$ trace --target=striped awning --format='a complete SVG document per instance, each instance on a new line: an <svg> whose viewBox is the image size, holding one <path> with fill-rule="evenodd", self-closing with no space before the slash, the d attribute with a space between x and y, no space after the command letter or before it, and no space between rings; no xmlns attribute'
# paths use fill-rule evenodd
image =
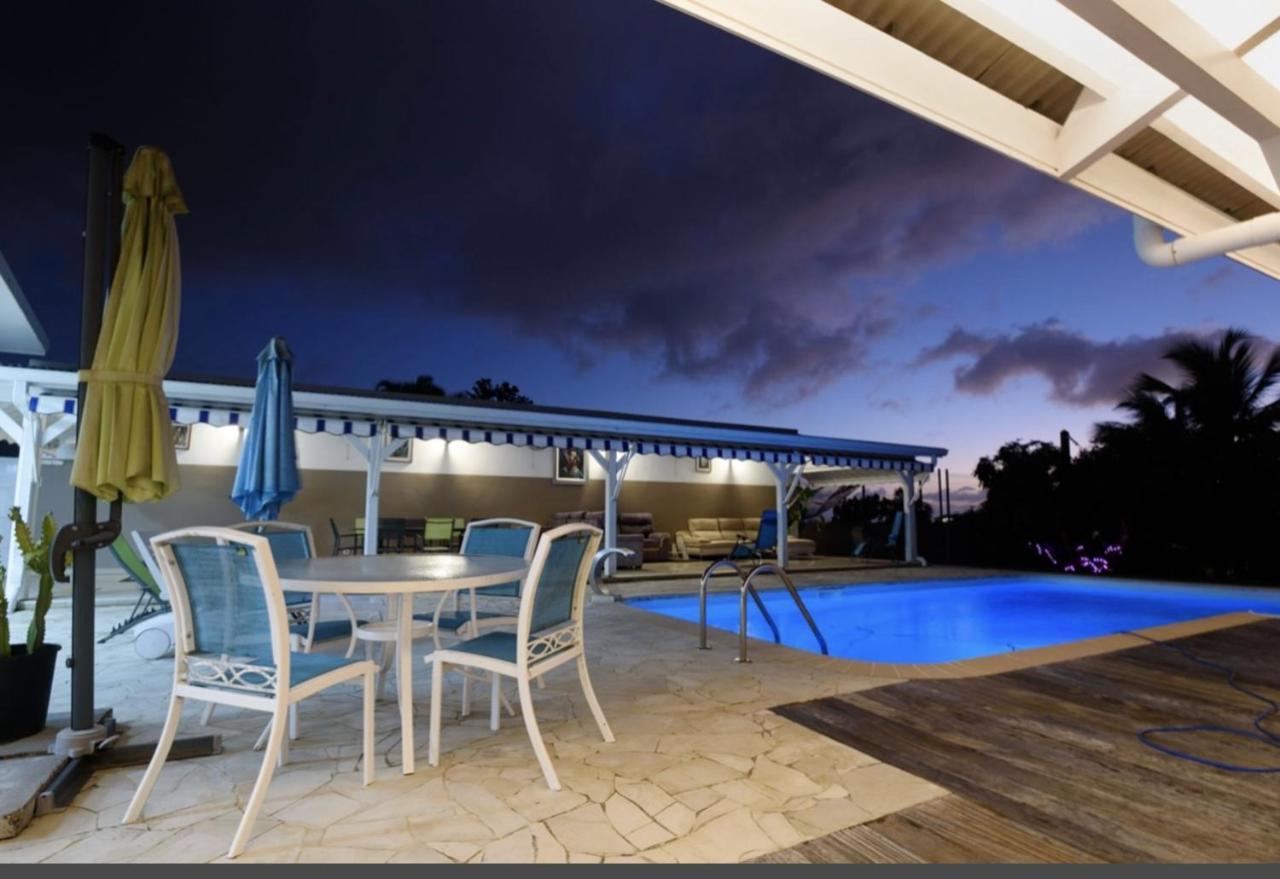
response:
<svg viewBox="0 0 1280 879"><path fill-rule="evenodd" d="M213 426L247 426L251 415L250 410L230 407L174 405L170 407L170 418L174 423L183 425L206 424ZM306 433L371 437L377 430L378 424L375 420L326 415L299 415L295 420L296 429ZM76 415L76 398L46 395L30 397L28 408L32 413Z"/></svg>
<svg viewBox="0 0 1280 879"><path fill-rule="evenodd" d="M538 448L574 448L586 451L614 451L680 457L705 457L779 464L810 464L885 471L931 472L932 463L906 458L836 455L802 448L729 446L665 441L653 438L592 436L566 432L546 433L457 424L430 424L389 421L387 425L390 438L398 439L444 440ZM378 431L379 420L328 414L299 413L295 419L296 429L306 433L371 437ZM169 410L175 424L207 424L213 426L246 426L251 418L249 409L222 406L174 405ZM76 399L68 396L40 395L29 398L29 410L36 413L76 415Z"/></svg>

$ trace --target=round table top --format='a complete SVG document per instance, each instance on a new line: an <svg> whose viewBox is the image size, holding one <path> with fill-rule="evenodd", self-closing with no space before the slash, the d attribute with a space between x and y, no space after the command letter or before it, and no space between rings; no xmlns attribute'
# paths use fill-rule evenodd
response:
<svg viewBox="0 0 1280 879"><path fill-rule="evenodd" d="M523 558L492 555L435 554L399 554L338 556L280 560L276 564L283 588L296 591L362 593L429 592L498 585L522 578L529 567Z"/></svg>

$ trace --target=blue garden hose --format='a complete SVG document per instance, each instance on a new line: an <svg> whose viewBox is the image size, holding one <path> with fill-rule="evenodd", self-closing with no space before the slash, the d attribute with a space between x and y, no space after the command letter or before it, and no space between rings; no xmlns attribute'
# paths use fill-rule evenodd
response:
<svg viewBox="0 0 1280 879"><path fill-rule="evenodd" d="M1239 766L1178 750L1155 740L1153 736L1199 733L1211 733L1226 734L1259 742L1274 748L1280 748L1280 735L1267 730L1262 724L1280 711L1280 704L1267 697L1244 686L1237 681L1235 669L1197 656L1189 650L1175 643L1158 641L1132 631L1123 633L1175 651L1193 662L1224 674L1228 686L1268 706L1254 717L1251 729L1214 724L1198 724L1174 726L1150 727L1140 731L1135 735L1144 746L1173 757L1230 772L1269 774L1280 773L1280 766L1264 767Z"/></svg>

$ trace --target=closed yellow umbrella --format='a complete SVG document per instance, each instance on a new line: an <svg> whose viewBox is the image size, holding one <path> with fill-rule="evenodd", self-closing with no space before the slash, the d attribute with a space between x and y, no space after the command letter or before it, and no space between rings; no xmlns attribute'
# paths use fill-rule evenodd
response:
<svg viewBox="0 0 1280 879"><path fill-rule="evenodd" d="M174 215L188 213L167 155L157 148L139 147L123 179L125 208L119 261L112 283L91 368L80 373L87 386L70 483L106 501L145 502L159 500L178 489L179 479L168 404L161 383L171 366L177 345L180 299L180 258Z"/></svg>

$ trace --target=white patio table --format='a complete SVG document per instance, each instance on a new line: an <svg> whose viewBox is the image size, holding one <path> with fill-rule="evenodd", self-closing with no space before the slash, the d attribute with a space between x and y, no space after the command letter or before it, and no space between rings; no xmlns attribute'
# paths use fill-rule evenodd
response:
<svg viewBox="0 0 1280 879"><path fill-rule="evenodd" d="M401 725L403 774L414 773L414 751L412 684L412 647L413 599L416 594L437 593L502 584L521 579L528 570L528 564L521 558L490 555L433 554L399 554L368 556L341 556L279 560L276 567L284 590L330 594L398 596L396 616L399 628L397 640L397 679Z"/></svg>

